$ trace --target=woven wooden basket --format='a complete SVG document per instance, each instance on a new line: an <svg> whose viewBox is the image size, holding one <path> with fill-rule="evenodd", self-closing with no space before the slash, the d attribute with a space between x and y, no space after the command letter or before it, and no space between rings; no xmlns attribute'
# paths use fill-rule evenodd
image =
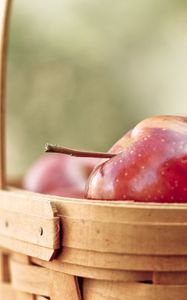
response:
<svg viewBox="0 0 187 300"><path fill-rule="evenodd" d="M10 5L10 0L0 0L0 92L1 108L0 131L1 136L0 149L0 239L0 300L42 300L46 299L57 300L123 300L187 300L187 205L156 205L138 204L131 202L110 202L69 199L32 193L13 188L7 188L5 183L4 158L4 103L6 47L7 33Z"/></svg>

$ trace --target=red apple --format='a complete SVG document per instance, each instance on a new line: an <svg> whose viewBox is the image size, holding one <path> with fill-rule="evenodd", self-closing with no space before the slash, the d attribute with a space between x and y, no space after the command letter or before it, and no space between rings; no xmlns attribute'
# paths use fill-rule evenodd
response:
<svg viewBox="0 0 187 300"><path fill-rule="evenodd" d="M59 154L54 153L52 154L46 154L37 161L35 163L31 168L24 179L23 186L26 190L29 190L35 192L55 195L67 197L84 198L85 188L85 183L89 175L94 167L98 161L98 159L86 158L80 158Z"/></svg>
<svg viewBox="0 0 187 300"><path fill-rule="evenodd" d="M173 116L156 116L145 120L141 122L127 135L121 139L112 147L110 151L121 152L114 157L97 166L91 174L87 185L86 198L94 199L115 200L133 200L143 202L187 202L187 117Z"/></svg>

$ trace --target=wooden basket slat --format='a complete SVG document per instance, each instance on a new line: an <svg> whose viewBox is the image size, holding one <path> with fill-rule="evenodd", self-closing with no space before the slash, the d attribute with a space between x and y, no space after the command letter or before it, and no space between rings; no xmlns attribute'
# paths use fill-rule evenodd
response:
<svg viewBox="0 0 187 300"><path fill-rule="evenodd" d="M14 212L4 211L0 209L0 235L23 241L41 246L48 248L57 249L59 248L59 218L55 217L54 218L46 219L45 216L42 218L31 215L21 213Z"/></svg>
<svg viewBox="0 0 187 300"><path fill-rule="evenodd" d="M15 255L13 260L11 258L10 266L12 285L15 289L20 291L43 296L50 297L55 300L61 299L63 294L64 299L69 300L81 300L81 297L76 277L68 274L62 273L35 265L31 265L19 261L15 261Z"/></svg>
<svg viewBox="0 0 187 300"><path fill-rule="evenodd" d="M171 223L167 222L163 223L158 219L157 223L145 222L142 221L142 211L140 217L136 216L136 222L127 222L127 220L120 222L116 213L116 220L113 215L113 223L101 220L100 219L100 214L99 217L92 212L92 218L88 220L88 216L84 219L80 217L76 219L70 216L62 215L63 227L63 238L62 242L65 247L102 252L119 253L125 254L156 255L185 255L187 252L187 242L186 235L187 223L181 221L181 223L175 222ZM20 210L23 202L23 211L28 213L28 209L25 203L28 201L28 207L34 206L37 211L37 195L33 195L33 193L22 192L17 194L14 199L18 199ZM42 214L42 204L49 203L54 207L56 203L53 197L40 195L39 200L39 204L38 215ZM7 203L9 204L11 198L17 193L3 192L4 196L2 198L2 208L6 203L4 197L7 197ZM57 209L59 216L63 208L66 212L66 206L64 209L64 202L62 199L61 204L58 203ZM82 203L80 211L88 209L89 211L89 207L86 203L86 209ZM126 215L126 205L123 203L123 211ZM104 205L99 204L98 206L104 211ZM122 206L120 206L118 210L120 215ZM178 212L179 216L181 212L179 208ZM127 210L129 210L129 205L127 205ZM0 208L1 206L1 197L0 199ZM92 206L96 207L96 203ZM172 210L168 207L168 211ZM174 247L177 243L178 247ZM78 199L77 202L81 202ZM167 210L165 212L167 215Z"/></svg>
<svg viewBox="0 0 187 300"><path fill-rule="evenodd" d="M9 237L4 236L0 236L0 246L4 248L30 256L32 255L32 256L40 258L48 261L52 259L56 253L56 250L29 243L24 241L17 240Z"/></svg>
<svg viewBox="0 0 187 300"><path fill-rule="evenodd" d="M50 260L59 248L60 246L60 219L56 215L56 209L53 203L45 199L38 201L37 197L29 193L19 193L7 191L2 191L0 194L0 245L2 247L28 255L32 255L43 259Z"/></svg>
<svg viewBox="0 0 187 300"><path fill-rule="evenodd" d="M107 282L96 280L85 279L83 285L84 296L84 300L126 300L168 300L174 299L187 300L187 285L161 285L138 283L133 283Z"/></svg>
<svg viewBox="0 0 187 300"><path fill-rule="evenodd" d="M173 285L187 285L187 272L154 272L153 275L153 282L156 284Z"/></svg>
<svg viewBox="0 0 187 300"><path fill-rule="evenodd" d="M59 215L66 217L70 217L76 219L90 220L95 221L95 220L100 221L111 223L115 220L118 220L119 223L131 223L133 222L148 223L156 224L161 223L186 223L187 219L187 205L183 204L170 204L142 203L123 201L113 201L93 200L65 198L62 197L45 195L46 200L49 200L54 203ZM38 194L33 194L39 199L43 199L44 195ZM25 193L24 191L20 190L21 193Z"/></svg>
<svg viewBox="0 0 187 300"><path fill-rule="evenodd" d="M27 292L32 294L36 294L50 297L50 278L48 270L45 268L25 264L17 262L13 260L11 260L10 267L12 283L12 285L15 289L23 292Z"/></svg>
<svg viewBox="0 0 187 300"><path fill-rule="evenodd" d="M63 250L58 256L55 260L60 263L76 264L81 266L101 268L110 269L120 270L147 271L187 271L187 256L181 256L177 255L173 256L139 255L132 255L113 253L100 252L84 250L71 248L63 247Z"/></svg>
<svg viewBox="0 0 187 300"><path fill-rule="evenodd" d="M0 299L5 300L13 300L13 299L17 300L16 297L16 291L12 286L10 283L2 283L1 281L0 286Z"/></svg>
<svg viewBox="0 0 187 300"><path fill-rule="evenodd" d="M1 283L0 286L0 299L3 300L34 300L38 299L34 297L34 295L28 293L20 292L14 289L10 283ZM44 299L40 299L42 300L46 300L46 298Z"/></svg>
<svg viewBox="0 0 187 300"><path fill-rule="evenodd" d="M16 299L17 300L36 300L35 295L31 294L18 291L15 291ZM13 300L12 298L11 300Z"/></svg>
<svg viewBox="0 0 187 300"><path fill-rule="evenodd" d="M21 253L12 253L10 257L12 259L16 260L18 262L28 265L30 264L30 258L28 256L20 254ZM20 291L16 289L15 288L17 298L19 298L16 300L34 300L36 299L34 294L33 294L26 292ZM10 266L11 268L11 265ZM11 273L11 270L10 271Z"/></svg>
<svg viewBox="0 0 187 300"><path fill-rule="evenodd" d="M53 300L60 300L64 299L69 300L80 300L82 299L78 283L76 276L74 276L58 272L52 271L50 273L51 282L50 299Z"/></svg>
<svg viewBox="0 0 187 300"><path fill-rule="evenodd" d="M123 282L136 281L147 281L152 280L152 272L138 271L121 271L101 268L87 267L74 264L72 264L62 263L57 260L54 259L53 261L49 262L44 261L36 258L31 258L31 261L36 264L45 267L45 268L68 274L73 275L79 276L85 278L90 278L102 280L125 281Z"/></svg>
<svg viewBox="0 0 187 300"><path fill-rule="evenodd" d="M185 255L187 252L187 224L178 224L172 223L168 224L157 223L157 224L137 222L135 223L119 223L117 219L113 219L113 222L107 222L87 220L81 218L77 219L63 216L63 225L64 231L62 245L73 249L74 248L97 251L114 253L135 254L144 255L142 254L155 255L178 255L176 254ZM176 243L179 247L175 247Z"/></svg>
<svg viewBox="0 0 187 300"><path fill-rule="evenodd" d="M1 191L0 194L0 207L2 210L6 210L14 212L20 212L23 214L27 214L37 216L42 218L44 217L48 218L52 218L56 215L57 211L55 205L50 197L51 196L40 195L42 194L37 194L18 189L13 189L9 188L9 191Z"/></svg>

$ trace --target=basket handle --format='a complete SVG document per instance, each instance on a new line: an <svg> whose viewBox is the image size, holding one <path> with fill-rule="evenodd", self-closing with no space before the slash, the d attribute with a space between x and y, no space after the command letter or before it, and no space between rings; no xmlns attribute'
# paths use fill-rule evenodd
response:
<svg viewBox="0 0 187 300"><path fill-rule="evenodd" d="M0 0L0 189L5 189L6 182L5 169L5 95L6 73L6 59L7 55L8 37L8 30L10 11L11 4L12 0Z"/></svg>

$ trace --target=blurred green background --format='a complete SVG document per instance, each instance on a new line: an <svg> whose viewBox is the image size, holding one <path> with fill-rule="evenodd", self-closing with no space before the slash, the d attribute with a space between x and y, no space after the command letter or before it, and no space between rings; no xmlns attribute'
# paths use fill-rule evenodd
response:
<svg viewBox="0 0 187 300"><path fill-rule="evenodd" d="M48 142L57 143L69 147L102 151L106 150L131 127L146 117L157 114L186 114L187 78L187 2L178 0L135 0L131 1L93 0L50 0L36 1L14 0L11 19L7 82L7 152L8 172L10 176L22 175L35 159L42 154L44 144Z"/></svg>

